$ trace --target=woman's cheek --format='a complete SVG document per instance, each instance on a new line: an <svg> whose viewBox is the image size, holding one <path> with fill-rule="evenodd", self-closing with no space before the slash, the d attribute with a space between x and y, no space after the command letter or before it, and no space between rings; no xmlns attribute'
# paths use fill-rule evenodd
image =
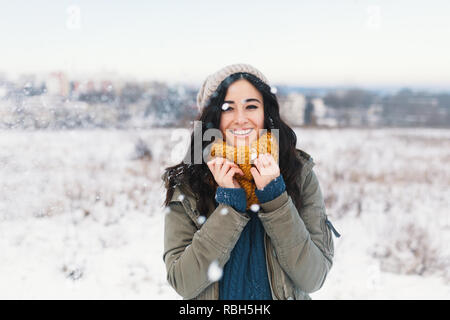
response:
<svg viewBox="0 0 450 320"><path fill-rule="evenodd" d="M226 130L230 123L230 121L227 116L226 114L222 114L221 117L220 122L220 126L219 126L221 131L225 138L225 136Z"/></svg>

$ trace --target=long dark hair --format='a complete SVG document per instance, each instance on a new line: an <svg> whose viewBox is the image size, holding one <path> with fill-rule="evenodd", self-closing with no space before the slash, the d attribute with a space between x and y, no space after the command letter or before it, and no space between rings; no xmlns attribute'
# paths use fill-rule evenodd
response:
<svg viewBox="0 0 450 320"><path fill-rule="evenodd" d="M222 82L206 104L203 110L197 119L200 127L194 128L191 138L190 146L186 156L190 159L194 159L194 140L202 141L202 151L212 142L203 140L201 134L211 128L219 129L223 103L229 86L234 82L240 79L246 79L262 94L264 106L264 129L279 129L279 167L285 181L287 191L297 208L300 209L300 187L298 182L302 166L296 152L297 137L294 131L280 118L278 101L275 94L271 92L271 87L252 74L240 72L229 76ZM164 205L168 205L173 195L175 186L188 185L196 199L198 211L204 216L208 216L208 202L213 201L217 185L209 169L202 159L198 164L190 164L185 161L173 166L166 168L162 178L167 190Z"/></svg>

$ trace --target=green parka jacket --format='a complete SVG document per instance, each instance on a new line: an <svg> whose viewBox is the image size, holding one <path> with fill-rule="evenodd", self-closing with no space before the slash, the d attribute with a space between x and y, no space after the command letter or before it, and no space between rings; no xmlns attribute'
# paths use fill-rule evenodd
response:
<svg viewBox="0 0 450 320"><path fill-rule="evenodd" d="M310 299L309 294L321 288L332 265L334 250L332 235L328 226L324 201L317 177L312 169L314 162L307 153L297 149L302 166L300 178L302 208L298 211L286 191L272 201L261 204L258 215L265 229L265 248L268 273L273 299ZM209 266L215 261L221 269L225 265L244 227L249 220L248 214L236 212L231 206L211 203L210 214L204 222L196 207L196 200L187 186L176 187L168 208L168 212L165 216L164 247L163 259L166 266L168 283L185 299L204 299L213 300L219 298L219 282L210 280L208 273Z"/></svg>

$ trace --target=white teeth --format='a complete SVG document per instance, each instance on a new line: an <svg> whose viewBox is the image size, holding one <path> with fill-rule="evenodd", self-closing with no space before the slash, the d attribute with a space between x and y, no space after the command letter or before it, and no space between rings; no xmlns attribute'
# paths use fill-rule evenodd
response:
<svg viewBox="0 0 450 320"><path fill-rule="evenodd" d="M249 129L245 130L232 130L232 133L236 135L245 135L251 132L252 130L253 129Z"/></svg>

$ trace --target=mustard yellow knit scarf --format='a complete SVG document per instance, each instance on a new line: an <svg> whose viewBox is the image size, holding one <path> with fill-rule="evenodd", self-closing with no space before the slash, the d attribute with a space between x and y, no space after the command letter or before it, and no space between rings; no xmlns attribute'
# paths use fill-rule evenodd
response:
<svg viewBox="0 0 450 320"><path fill-rule="evenodd" d="M244 177L238 174L234 175L240 186L246 191L247 205L248 210L252 204L259 204L259 200L255 194L255 190L256 186L250 170L253 165L253 161L261 154L270 153L278 163L278 145L275 138L271 134L270 132L266 132L248 146L240 146L236 147L228 145L227 143L220 139L214 142L211 148L211 156L216 157L222 157L234 162L240 167L244 174Z"/></svg>

